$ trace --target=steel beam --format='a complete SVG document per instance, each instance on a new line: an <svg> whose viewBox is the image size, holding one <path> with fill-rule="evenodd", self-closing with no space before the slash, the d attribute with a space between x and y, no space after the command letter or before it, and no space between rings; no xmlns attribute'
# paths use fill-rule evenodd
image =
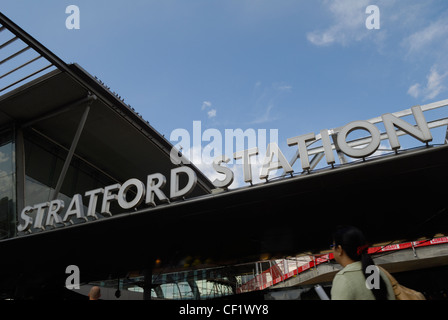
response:
<svg viewBox="0 0 448 320"><path fill-rule="evenodd" d="M25 183L26 179L25 168L25 151L23 130L20 128L16 128L15 146L16 170L16 216L19 216L25 206ZM14 228L14 232L17 233L17 228ZM15 220L18 221L18 219Z"/></svg>
<svg viewBox="0 0 448 320"><path fill-rule="evenodd" d="M95 95L89 95L86 97L81 99L60 107L55 111L52 111L41 116L37 118L31 120L21 125L21 128L26 128L31 126L39 122L53 117L71 110L81 105L83 105L87 103L91 103L95 100L97 99Z"/></svg>
<svg viewBox="0 0 448 320"><path fill-rule="evenodd" d="M61 188L64 181L72 159L77 146L85 124L90 110L90 106L91 102L89 102L82 116L75 135L73 140L68 154L61 172L55 189L53 193L52 200L56 200L58 197Z"/></svg>

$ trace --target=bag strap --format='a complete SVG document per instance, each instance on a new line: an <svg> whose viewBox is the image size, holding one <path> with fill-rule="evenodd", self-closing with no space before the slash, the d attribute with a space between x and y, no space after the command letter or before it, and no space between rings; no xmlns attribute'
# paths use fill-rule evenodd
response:
<svg viewBox="0 0 448 320"><path fill-rule="evenodd" d="M392 287L393 287L398 284L398 282L387 270L380 266L377 267L388 277L388 278L391 283Z"/></svg>

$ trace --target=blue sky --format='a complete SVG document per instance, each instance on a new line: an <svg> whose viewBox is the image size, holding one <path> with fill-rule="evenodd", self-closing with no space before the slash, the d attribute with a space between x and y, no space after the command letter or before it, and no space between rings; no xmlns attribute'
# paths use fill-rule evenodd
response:
<svg viewBox="0 0 448 320"><path fill-rule="evenodd" d="M448 92L448 2L444 0L312 0L101 0L75 0L71 1L41 0L2 0L0 10L67 63L75 62L100 79L134 108L156 129L167 137L178 127L192 132L193 121L201 121L202 129L215 128L224 134L224 129L277 129L280 148L289 157L296 149L286 147L286 139L299 135L342 126L353 120L366 120L388 112L400 111L415 105L446 99ZM67 5L77 5L80 10L80 30L70 30L65 27ZM368 16L365 12L368 5L377 5L380 10L380 30L368 30L364 24Z"/></svg>

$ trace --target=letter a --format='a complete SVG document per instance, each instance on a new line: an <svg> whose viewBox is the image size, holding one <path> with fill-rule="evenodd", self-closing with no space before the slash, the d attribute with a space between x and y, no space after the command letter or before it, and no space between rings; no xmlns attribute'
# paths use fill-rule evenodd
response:
<svg viewBox="0 0 448 320"><path fill-rule="evenodd" d="M366 269L366 273L372 274L367 277L365 283L367 288L370 289L379 289L380 287L380 273L378 268L374 265L368 265Z"/></svg>
<svg viewBox="0 0 448 320"><path fill-rule="evenodd" d="M367 29L371 30L374 29L380 29L380 11L378 6L374 5L369 5L366 9L366 14L371 14L371 15L367 17L365 24Z"/></svg>
<svg viewBox="0 0 448 320"><path fill-rule="evenodd" d="M78 6L74 5L68 5L66 9L65 13L71 15L66 18L66 28L70 30L73 29L80 29L80 10Z"/></svg>
<svg viewBox="0 0 448 320"><path fill-rule="evenodd" d="M66 288L69 290L80 289L80 272L79 268L75 265L71 265L66 268L66 274L70 274L71 275L67 277L66 282Z"/></svg>

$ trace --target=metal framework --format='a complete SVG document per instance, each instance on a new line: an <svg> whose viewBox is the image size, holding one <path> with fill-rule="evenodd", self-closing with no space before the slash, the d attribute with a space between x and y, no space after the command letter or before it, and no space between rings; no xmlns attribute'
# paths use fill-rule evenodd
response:
<svg viewBox="0 0 448 320"><path fill-rule="evenodd" d="M22 37L9 27L8 19L0 13L0 20L1 24L0 29L0 78L1 82L0 87L0 94L4 94L21 85L27 84L26 82L50 72L55 69L55 63L46 58L44 52L39 52L34 45Z"/></svg>
<svg viewBox="0 0 448 320"><path fill-rule="evenodd" d="M67 65L13 22L0 12L0 94L2 96L20 86L23 86L35 79L50 73L56 69L68 72L72 75ZM62 170L59 176L56 188L52 196L53 200L57 198L61 187L65 179L67 171L76 149L80 137L87 119L92 101L96 99L96 96L91 94L85 98L74 102L66 106L61 106L57 111L47 114L23 124L17 128L16 146L17 158L17 208L19 213L23 208L24 203L25 166L24 155L23 129L29 127L38 122L68 111L80 106L86 106L84 114L81 118L75 135L72 142Z"/></svg>
<svg viewBox="0 0 448 320"><path fill-rule="evenodd" d="M64 148L67 152L62 169L60 173L54 190L47 201L56 200L66 179L67 173L77 148L89 115L95 106L93 104L99 103L108 107L129 123L156 146L169 161L170 153L172 147L171 143L155 130L132 108L128 105L115 93L103 83L86 72L79 66L75 64L67 64L16 24L0 12L0 101L6 99L18 89L33 85L36 80L46 79L59 72L64 73L86 91L86 96L78 100L69 102L56 108L49 112L28 120L24 123L19 123L16 127L16 145L17 165L16 188L17 192L16 211L22 212L25 202L25 166L24 129L30 128L42 121L75 109L85 109L76 124L76 132ZM199 179L199 184L203 190L211 190L212 184L191 164L203 179Z"/></svg>
<svg viewBox="0 0 448 320"><path fill-rule="evenodd" d="M0 81L4 78L8 80L5 84L1 83L0 95L2 95L11 90L19 85L24 85L26 80L30 80L38 76L42 76L44 71L51 71L57 69L68 74L74 80L84 87L88 89L91 94L113 109L124 118L130 122L140 131L162 150L169 154L171 147L169 143L161 140L166 139L154 139L155 136L163 137L159 133L152 128L134 109L124 103L120 96L110 90L104 83L84 72L81 67L77 65L73 68L67 64L12 21L0 12L0 36L6 30L9 38L4 43L0 45L0 67L5 63L16 58L25 52L30 51L34 53L33 58L22 63L16 61L17 65L6 72L1 76ZM48 64L38 69L26 72L21 78L14 80L10 77L23 68L41 60L47 61ZM11 54L3 50L16 41L21 42L24 47ZM117 108L118 103L125 107L123 108Z"/></svg>
<svg viewBox="0 0 448 320"><path fill-rule="evenodd" d="M315 169L324 156L324 146L314 147L315 148L308 149L308 155L313 157L310 163L310 171ZM332 150L336 150L340 163L344 164L349 162L343 153L342 153L337 144L337 134L341 131L342 127L332 129L328 130L328 134L332 137L334 142L331 145ZM440 101L421 106L421 110L424 112L435 110L444 107L448 106L448 99ZM440 127L448 126L448 117L431 121L428 121L428 126L430 130ZM366 137L364 138L360 138L349 141L348 144L351 147L363 146L371 142L372 138L370 137ZM397 117L400 118L407 116L412 115L412 110L410 108L397 112L391 114ZM290 165L293 166L300 157L298 149L290 161ZM372 124L377 124L382 122L382 117L379 116L366 121ZM316 139L310 142L306 143L307 148L323 138L320 133L316 135ZM386 132L381 132L380 137L381 141L389 138ZM408 134L401 130L396 130L397 137ZM448 127L445 135L444 144L448 144ZM287 174L283 173L283 177Z"/></svg>

